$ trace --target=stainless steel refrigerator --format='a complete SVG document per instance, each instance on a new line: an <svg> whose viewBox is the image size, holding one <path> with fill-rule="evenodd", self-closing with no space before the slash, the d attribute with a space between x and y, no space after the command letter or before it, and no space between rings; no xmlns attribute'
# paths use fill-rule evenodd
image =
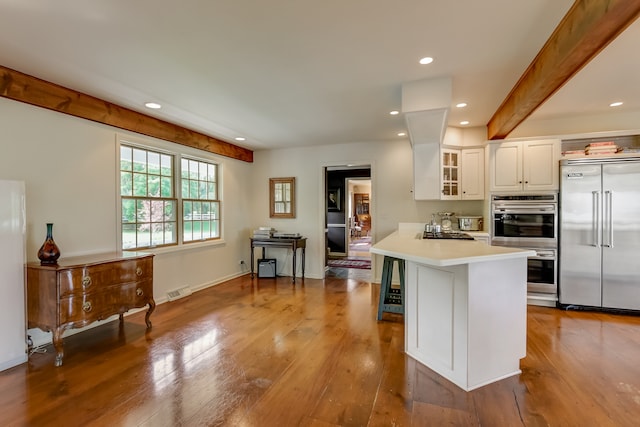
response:
<svg viewBox="0 0 640 427"><path fill-rule="evenodd" d="M617 158L613 159L581 159L565 160L561 162L559 261L559 302L564 305L574 305L636 310L640 310L640 158Z"/></svg>

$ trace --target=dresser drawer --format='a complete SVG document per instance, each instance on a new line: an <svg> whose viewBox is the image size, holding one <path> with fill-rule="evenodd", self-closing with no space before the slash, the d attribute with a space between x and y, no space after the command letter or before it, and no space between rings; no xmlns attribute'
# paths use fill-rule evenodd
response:
<svg viewBox="0 0 640 427"><path fill-rule="evenodd" d="M105 319L117 314L122 324L126 312L133 308L149 307L144 317L147 328L152 328L150 317L156 306L153 297L153 254L123 251L79 256L59 259L56 265L43 265L38 262L27 263L26 278L28 328L38 327L44 331L52 331L52 339L56 354L55 366L61 366L64 354L63 347L63 334L66 329L83 327L95 321Z"/></svg>
<svg viewBox="0 0 640 427"><path fill-rule="evenodd" d="M152 279L110 286L106 286L101 289L81 294L72 294L60 299L59 310L59 323L64 324L71 323L76 327L98 320L103 320L114 314L123 313L132 308L142 307L152 300Z"/></svg>
<svg viewBox="0 0 640 427"><path fill-rule="evenodd" d="M152 278L153 258L146 258L144 259L138 259L94 265L63 270L59 272L59 282L60 296L64 297L74 293L81 293L92 292L103 287L121 283L133 282Z"/></svg>

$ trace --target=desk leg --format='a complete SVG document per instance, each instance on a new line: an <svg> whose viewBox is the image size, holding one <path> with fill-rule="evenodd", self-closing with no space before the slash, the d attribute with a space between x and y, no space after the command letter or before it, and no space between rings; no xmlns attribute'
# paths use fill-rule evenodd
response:
<svg viewBox="0 0 640 427"><path fill-rule="evenodd" d="M293 279L292 278L293 283L295 283L296 277L296 255L297 249L294 244L293 249L293 263L292 267Z"/></svg>
<svg viewBox="0 0 640 427"><path fill-rule="evenodd" d="M253 278L254 276L254 247L255 246L251 245L251 249L250 264L250 273L251 271L250 277Z"/></svg>
<svg viewBox="0 0 640 427"><path fill-rule="evenodd" d="M302 250L302 279L304 279L305 275L305 254L306 248L304 247L300 250Z"/></svg>

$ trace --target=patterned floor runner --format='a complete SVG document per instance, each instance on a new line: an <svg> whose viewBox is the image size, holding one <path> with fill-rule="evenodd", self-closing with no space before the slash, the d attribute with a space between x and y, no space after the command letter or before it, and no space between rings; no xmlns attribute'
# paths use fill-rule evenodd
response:
<svg viewBox="0 0 640 427"><path fill-rule="evenodd" d="M371 269L371 260L363 260L359 259L355 260L346 258L348 259L332 259L328 260L328 266L331 267L347 268L366 269Z"/></svg>

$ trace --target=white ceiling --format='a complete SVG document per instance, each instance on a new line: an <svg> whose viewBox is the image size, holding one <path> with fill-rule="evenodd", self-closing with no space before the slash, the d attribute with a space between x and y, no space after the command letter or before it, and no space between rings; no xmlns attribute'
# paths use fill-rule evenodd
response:
<svg viewBox="0 0 640 427"><path fill-rule="evenodd" d="M464 101L470 105L464 109L452 109L448 123L456 127L461 120L469 120L472 127L485 125L574 2L567 0L326 0L319 3L303 0L56 0L0 0L0 65L109 101L254 150L320 144L394 140L405 125L402 116L390 116L388 111L401 108L401 87L404 82L451 75L453 83L453 103ZM624 107L640 111L640 85L623 84L634 80L640 69L640 55L619 54L635 52L640 31L632 26L536 113L533 118L605 111L612 98L624 98ZM142 105L149 100L163 104L160 111L150 111ZM417 61L424 56L434 56L435 63L422 67ZM246 137L246 142L234 142L236 136Z"/></svg>

